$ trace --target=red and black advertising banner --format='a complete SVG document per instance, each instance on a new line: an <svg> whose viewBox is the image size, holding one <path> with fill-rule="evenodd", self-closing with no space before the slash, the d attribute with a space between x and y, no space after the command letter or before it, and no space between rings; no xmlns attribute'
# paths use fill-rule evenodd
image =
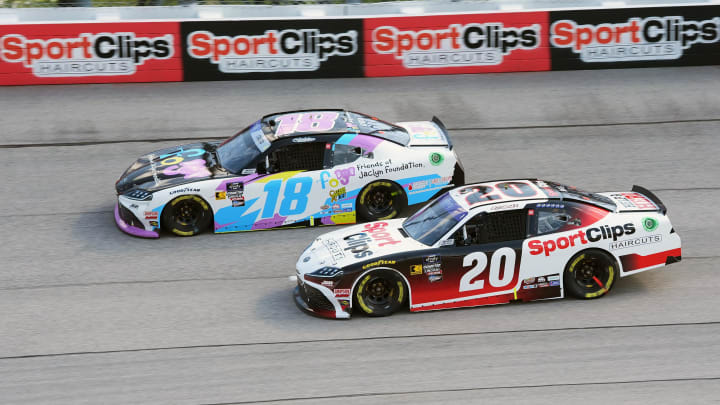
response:
<svg viewBox="0 0 720 405"><path fill-rule="evenodd" d="M182 63L178 33L180 25L176 22L151 22L133 23L114 23L23 24L11 25L0 25L0 85L141 82L182 81Z"/></svg>
<svg viewBox="0 0 720 405"><path fill-rule="evenodd" d="M311 20L189 21L181 22L183 57L185 81L292 78L353 77L363 77L362 19L316 19Z"/></svg>
<svg viewBox="0 0 720 405"><path fill-rule="evenodd" d="M679 66L720 64L720 6L689 6L681 7L606 9L566 11L550 11L550 38L553 70L563 70Z"/></svg>
<svg viewBox="0 0 720 405"><path fill-rule="evenodd" d="M442 15L409 17L367 18L364 23L364 35L366 44L365 75L369 77L502 72L523 71L543 71L551 69L550 54L547 41L548 12L519 12L509 13Z"/></svg>

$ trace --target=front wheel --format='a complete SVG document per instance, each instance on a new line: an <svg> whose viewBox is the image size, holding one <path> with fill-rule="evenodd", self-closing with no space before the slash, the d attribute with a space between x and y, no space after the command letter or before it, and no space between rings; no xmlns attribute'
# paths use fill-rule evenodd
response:
<svg viewBox="0 0 720 405"><path fill-rule="evenodd" d="M212 219L212 214L208 205L203 199L198 196L190 195L184 195L176 198L169 203L163 211L162 218L162 224L164 228L179 236L194 236L208 228Z"/></svg>
<svg viewBox="0 0 720 405"><path fill-rule="evenodd" d="M362 277L357 286L355 293L355 303L366 315L379 317L390 315L398 310L404 302L407 296L407 289L403 280L396 272L389 270L375 270Z"/></svg>
<svg viewBox="0 0 720 405"><path fill-rule="evenodd" d="M407 199L403 190L395 183L388 181L378 181L370 184L363 189L360 193L357 200L357 212L360 219L364 221L372 221L389 219L397 217L407 205Z"/></svg>
<svg viewBox="0 0 720 405"><path fill-rule="evenodd" d="M564 286L569 293L577 298L588 299L598 298L605 295L609 292L618 276L618 267L614 258L606 252L598 249L591 249L576 254L569 262L564 273Z"/></svg>

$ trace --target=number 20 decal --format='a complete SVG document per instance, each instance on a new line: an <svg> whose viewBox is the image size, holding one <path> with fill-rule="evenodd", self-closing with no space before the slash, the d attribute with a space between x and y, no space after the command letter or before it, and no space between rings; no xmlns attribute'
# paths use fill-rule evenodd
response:
<svg viewBox="0 0 720 405"><path fill-rule="evenodd" d="M515 250L507 247L503 247L495 251L492 255L490 261L488 280L491 288L501 288L509 286L515 277L516 254ZM485 280L473 280L483 273L487 266L488 259L486 252L473 252L463 258L463 267L474 266L461 277L459 290L460 292L477 290L481 290L485 288Z"/></svg>

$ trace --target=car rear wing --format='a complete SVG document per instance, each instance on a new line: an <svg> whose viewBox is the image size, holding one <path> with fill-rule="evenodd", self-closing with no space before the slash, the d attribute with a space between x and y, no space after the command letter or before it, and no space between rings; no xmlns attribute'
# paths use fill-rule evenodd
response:
<svg viewBox="0 0 720 405"><path fill-rule="evenodd" d="M433 117L431 121L399 122L397 124L406 130L410 136L407 146L412 147L446 147L451 150L453 146L448 135L446 127L437 117Z"/></svg>
<svg viewBox="0 0 720 405"><path fill-rule="evenodd" d="M653 193L647 189L643 187L637 185L633 185L632 190L634 192L642 194L651 200L658 207L660 212L665 215L667 211L666 207L658 197Z"/></svg>
<svg viewBox="0 0 720 405"><path fill-rule="evenodd" d="M436 116L433 116L432 120L430 121L432 122L438 126L441 130L444 136L447 143L448 149L452 150L453 146L453 145L446 127L442 121Z"/></svg>
<svg viewBox="0 0 720 405"><path fill-rule="evenodd" d="M656 195L645 188L635 185L630 192L608 192L598 193L596 194L607 198L616 206L616 212L660 212L665 214L667 210L665 206Z"/></svg>

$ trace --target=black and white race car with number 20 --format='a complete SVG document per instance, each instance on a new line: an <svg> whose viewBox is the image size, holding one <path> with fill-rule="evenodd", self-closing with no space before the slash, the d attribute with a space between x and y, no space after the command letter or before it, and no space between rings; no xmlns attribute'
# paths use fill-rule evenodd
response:
<svg viewBox="0 0 720 405"><path fill-rule="evenodd" d="M666 215L666 208L654 194L637 186L630 192L589 193L553 182L536 180L502 180L469 185L455 188L435 199L409 218L373 222L350 227L320 236L302 253L296 265L295 301L299 307L315 315L331 318L349 318L354 308L372 316L389 315L407 303L411 312L557 298L561 298L568 294L581 298L596 298L607 294L620 278L679 261L681 257L681 241Z"/></svg>

